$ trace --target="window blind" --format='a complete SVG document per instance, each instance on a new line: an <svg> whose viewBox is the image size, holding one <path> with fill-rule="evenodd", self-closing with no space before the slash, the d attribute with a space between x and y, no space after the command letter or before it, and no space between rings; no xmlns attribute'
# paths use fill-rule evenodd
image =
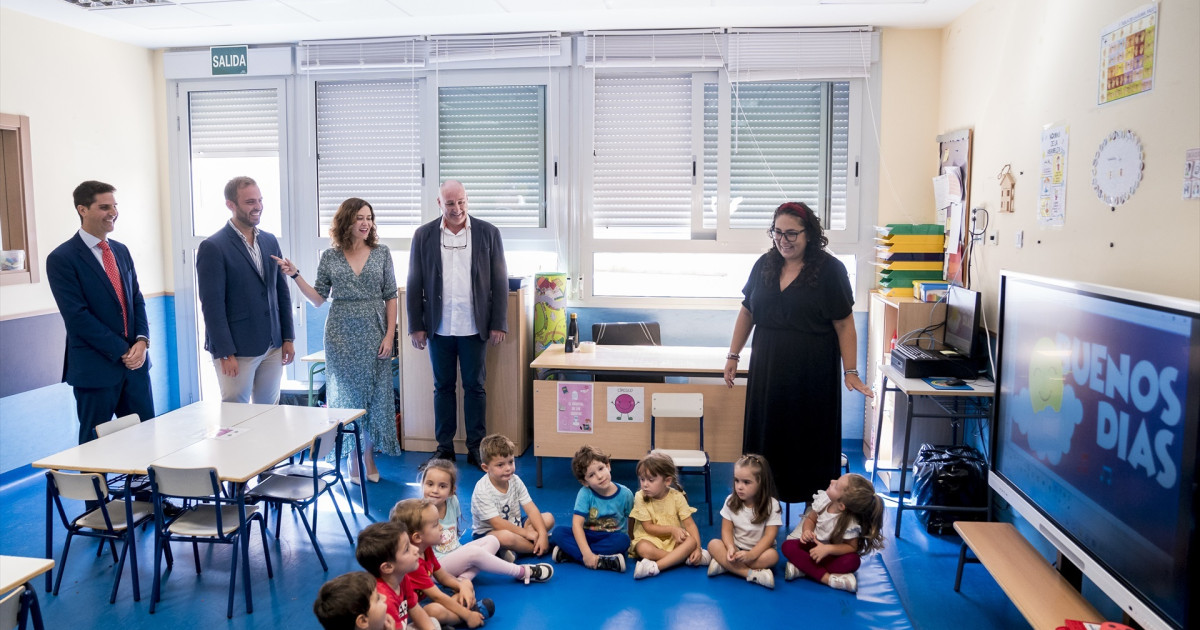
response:
<svg viewBox="0 0 1200 630"><path fill-rule="evenodd" d="M546 171L545 85L507 85L501 86L439 87L439 142L440 176L442 180L455 179L463 183L468 193L471 214L500 226L513 227L545 227Z"/></svg>
<svg viewBox="0 0 1200 630"><path fill-rule="evenodd" d="M557 56L562 52L562 36L557 33L516 33L506 34L457 36L432 36L429 41L430 48L429 63L446 63L462 61L481 61L497 59L546 58Z"/></svg>
<svg viewBox="0 0 1200 630"><path fill-rule="evenodd" d="M718 30L704 30L656 33L593 32L585 34L583 60L585 67L627 68L638 67L675 67L679 68L720 67L724 62L723 50L725 43L724 35Z"/></svg>
<svg viewBox="0 0 1200 630"><path fill-rule="evenodd" d="M299 45L297 57L301 72L344 70L369 70L389 68L419 68L425 66L427 43L421 38L405 38L367 39L359 40L303 42Z"/></svg>
<svg viewBox="0 0 1200 630"><path fill-rule="evenodd" d="M878 61L878 35L868 29L849 30L791 30L787 31L755 30L732 32L728 35L727 67L732 81L743 81L858 78L869 76L871 63Z"/></svg>
<svg viewBox="0 0 1200 630"><path fill-rule="evenodd" d="M848 173L849 83L794 82L750 83L742 82L733 87L730 190L731 204L731 228L767 228L776 207L784 201L802 201L821 215L824 229L844 229L846 224ZM825 84L832 94L827 104Z"/></svg>
<svg viewBox="0 0 1200 630"><path fill-rule="evenodd" d="M686 74L669 76L596 76L595 83L592 206L594 229L599 237L609 227L662 228L676 236L689 237L692 210L693 162L695 154L692 144L692 77Z"/></svg>
<svg viewBox="0 0 1200 630"><path fill-rule="evenodd" d="M279 107L277 91L272 89L193 92L189 93L189 116L192 157L243 156L277 156L279 151Z"/></svg>
<svg viewBox="0 0 1200 630"><path fill-rule="evenodd" d="M378 231L387 236L390 227L419 225L421 221L422 189L421 131L419 95L419 82L412 80L385 81L335 82L317 82L315 91L316 106L318 217L321 234L325 234L339 205L348 197L361 197L373 206Z"/></svg>

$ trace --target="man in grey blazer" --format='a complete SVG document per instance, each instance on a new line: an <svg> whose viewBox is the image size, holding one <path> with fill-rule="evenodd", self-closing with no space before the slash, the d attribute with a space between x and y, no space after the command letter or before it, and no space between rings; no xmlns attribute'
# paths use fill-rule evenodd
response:
<svg viewBox="0 0 1200 630"><path fill-rule="evenodd" d="M498 345L504 340L507 329L507 271L500 231L490 223L468 215L466 190L459 181L448 180L441 185L438 201L443 216L417 228L412 240L406 298L411 343L419 350L429 346L435 386L434 408L438 448L433 457L455 460L453 440L457 427L456 368L460 366L464 391L464 410L469 464L478 465L479 446L486 432L485 358L487 345Z"/></svg>
<svg viewBox="0 0 1200 630"><path fill-rule="evenodd" d="M231 179L225 186L226 205L233 215L227 225L200 244L196 257L198 290L205 327L205 349L213 355L223 402L278 403L283 364L290 364L294 357L294 334L289 290L285 279L271 256L283 258L276 237L258 228L263 208L261 192L254 180L244 176Z"/></svg>

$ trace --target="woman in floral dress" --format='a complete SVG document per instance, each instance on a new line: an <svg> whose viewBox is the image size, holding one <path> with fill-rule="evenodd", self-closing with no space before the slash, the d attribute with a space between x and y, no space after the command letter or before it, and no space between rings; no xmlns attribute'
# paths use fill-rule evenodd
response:
<svg viewBox="0 0 1200 630"><path fill-rule="evenodd" d="M322 252L315 285L308 285L290 259L276 259L283 273L294 279L300 291L315 308L329 300L331 304L325 327L326 378L329 406L337 408L358 408L368 410L362 422L365 428L364 455L367 478L373 482L380 480L372 452L377 448L385 454L398 455L401 451L396 434L391 362L397 317L397 285L389 249L378 242L372 207L363 199L351 198L344 201L335 214L330 229L332 247ZM351 466L351 483L359 483L355 467Z"/></svg>

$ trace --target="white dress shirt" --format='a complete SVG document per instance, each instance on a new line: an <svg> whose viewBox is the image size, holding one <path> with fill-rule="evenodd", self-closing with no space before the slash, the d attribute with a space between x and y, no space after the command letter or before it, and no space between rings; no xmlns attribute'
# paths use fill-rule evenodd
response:
<svg viewBox="0 0 1200 630"><path fill-rule="evenodd" d="M440 225L439 243L442 260L442 317L435 334L446 336L471 336L479 333L473 318L471 273L472 245L470 234L471 220L468 214L465 227L456 234L447 229L444 217Z"/></svg>

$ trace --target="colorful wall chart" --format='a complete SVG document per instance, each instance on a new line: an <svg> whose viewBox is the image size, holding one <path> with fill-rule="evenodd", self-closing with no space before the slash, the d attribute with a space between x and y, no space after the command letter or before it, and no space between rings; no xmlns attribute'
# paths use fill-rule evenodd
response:
<svg viewBox="0 0 1200 630"><path fill-rule="evenodd" d="M1066 170L1069 132L1067 126L1048 126L1043 129L1041 140L1041 161L1038 212L1038 224L1045 226L1063 226L1065 216Z"/></svg>
<svg viewBox="0 0 1200 630"><path fill-rule="evenodd" d="M1157 4L1153 3L1138 9L1102 30L1100 44L1100 66L1098 104L1103 104L1140 93L1152 91L1153 86L1157 15Z"/></svg>

